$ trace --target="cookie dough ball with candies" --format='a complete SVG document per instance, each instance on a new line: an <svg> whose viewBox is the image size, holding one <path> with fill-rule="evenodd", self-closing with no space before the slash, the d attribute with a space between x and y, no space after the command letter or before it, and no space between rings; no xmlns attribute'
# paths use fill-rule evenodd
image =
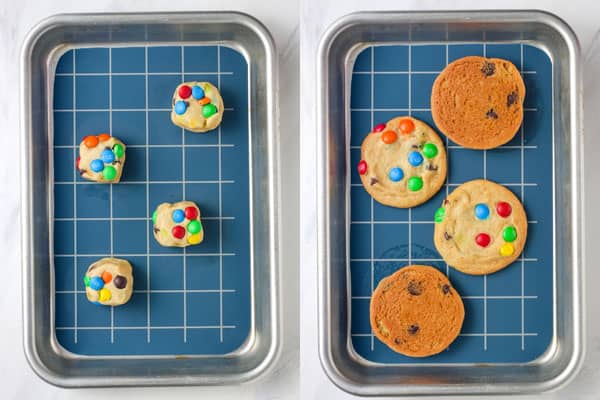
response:
<svg viewBox="0 0 600 400"><path fill-rule="evenodd" d="M116 306L122 305L128 302L131 297L133 289L133 283L132 266L127 260L115 258L104 258L93 263L88 269L84 277L84 281L87 299L91 302L99 305Z"/></svg>
<svg viewBox="0 0 600 400"><path fill-rule="evenodd" d="M193 132L205 132L216 129L220 124L222 119L224 108L223 101L218 89L209 82L198 82L194 81L180 84L175 90L172 101L172 106L171 119L174 124L180 127Z"/></svg>
<svg viewBox="0 0 600 400"><path fill-rule="evenodd" d="M154 236L160 245L167 247L185 247L198 244L202 242L204 237L204 230L200 218L200 209L194 202L188 201L182 201L175 203L161 203L154 212L152 218L154 227L153 228Z"/></svg>
<svg viewBox="0 0 600 400"><path fill-rule="evenodd" d="M100 183L115 183L119 182L124 168L126 156L125 153L126 147L124 143L117 138L106 133L100 133L102 134L86 136L79 145L79 155L76 161L76 167L82 177L88 180Z"/></svg>

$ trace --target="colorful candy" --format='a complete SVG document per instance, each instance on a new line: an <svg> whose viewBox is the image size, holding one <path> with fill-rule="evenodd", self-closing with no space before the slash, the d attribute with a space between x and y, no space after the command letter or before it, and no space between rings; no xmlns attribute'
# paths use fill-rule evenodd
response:
<svg viewBox="0 0 600 400"><path fill-rule="evenodd" d="M488 234L484 233L480 233L476 236L475 240L478 245L482 247L487 247L489 244L491 240L490 236Z"/></svg>
<svg viewBox="0 0 600 400"><path fill-rule="evenodd" d="M157 211L155 210L152 215L152 218L153 224L156 224L156 220L158 215Z"/></svg>
<svg viewBox="0 0 600 400"><path fill-rule="evenodd" d="M185 214L183 210L177 209L175 210L174 210L172 214L172 218L175 223L181 223L185 218Z"/></svg>
<svg viewBox="0 0 600 400"><path fill-rule="evenodd" d="M113 146L113 151L117 158L121 158L123 156L124 152L123 146L120 144L118 143Z"/></svg>
<svg viewBox="0 0 600 400"><path fill-rule="evenodd" d="M513 242L517 237L517 232L514 226L508 226L504 228L502 235L503 235L503 239L507 242Z"/></svg>
<svg viewBox="0 0 600 400"><path fill-rule="evenodd" d="M382 123L377 125L373 128L373 132L377 133L382 131L386 128L386 124L384 123Z"/></svg>
<svg viewBox="0 0 600 400"><path fill-rule="evenodd" d="M381 137L382 141L387 144L391 144L395 142L397 139L397 135L394 131L390 130L388 130L383 133Z"/></svg>
<svg viewBox="0 0 600 400"><path fill-rule="evenodd" d="M186 85L182 85L179 89L178 94L182 99L186 99L192 95L193 91L193 89Z"/></svg>
<svg viewBox="0 0 600 400"><path fill-rule="evenodd" d="M199 234L195 234L188 237L188 243L194 245L200 243L200 236Z"/></svg>
<svg viewBox="0 0 600 400"><path fill-rule="evenodd" d="M114 286L119 289L123 289L126 287L127 283L127 278L123 276L119 275L118 275L114 278L113 282Z"/></svg>
<svg viewBox="0 0 600 400"><path fill-rule="evenodd" d="M112 274L110 272L106 271L104 271L101 275L102 280L106 283L106 284L111 282L112 278Z"/></svg>
<svg viewBox="0 0 600 400"><path fill-rule="evenodd" d="M99 298L100 302L105 302L111 299L112 295L112 294L109 289L105 288L104 288L100 290L99 294Z"/></svg>
<svg viewBox="0 0 600 400"><path fill-rule="evenodd" d="M174 110L177 115L181 115L185 113L187 109L187 104L183 101L180 100L175 103L175 105Z"/></svg>
<svg viewBox="0 0 600 400"><path fill-rule="evenodd" d="M361 160L358 164L357 167L359 174L362 175L366 174L367 170L367 164L365 160Z"/></svg>
<svg viewBox="0 0 600 400"><path fill-rule="evenodd" d="M504 243L500 248L499 252L501 256L509 256L513 254L514 252L514 245L513 247L512 243Z"/></svg>
<svg viewBox="0 0 600 400"><path fill-rule="evenodd" d="M475 214L476 218L480 220L484 220L488 218L490 213L489 210L488 206L482 203L480 203L475 206Z"/></svg>
<svg viewBox="0 0 600 400"><path fill-rule="evenodd" d="M90 277L87 275L85 275L84 278L84 285L87 287L91 286L90 285Z"/></svg>
<svg viewBox="0 0 600 400"><path fill-rule="evenodd" d="M103 161L99 159L94 159L90 164L90 169L94 172L100 172L104 169L104 165Z"/></svg>
<svg viewBox="0 0 600 400"><path fill-rule="evenodd" d="M432 143L426 143L423 147L422 151L424 156L429 159L434 158L438 153L438 149L436 145Z"/></svg>
<svg viewBox="0 0 600 400"><path fill-rule="evenodd" d="M404 174L401 168L397 167L395 167L390 170L388 175L390 180L394 182L397 182L403 179Z"/></svg>
<svg viewBox="0 0 600 400"><path fill-rule="evenodd" d="M185 228L179 225L177 225L172 228L172 234L174 238L180 239L184 237L186 233Z"/></svg>
<svg viewBox="0 0 600 400"><path fill-rule="evenodd" d="M198 104L202 106L207 104L210 103L210 99L206 97L205 97L198 100Z"/></svg>
<svg viewBox="0 0 600 400"><path fill-rule="evenodd" d="M423 186L423 182L422 178L417 176L412 176L408 181L408 189L411 191L417 191L421 190Z"/></svg>
<svg viewBox="0 0 600 400"><path fill-rule="evenodd" d="M217 113L217 109L215 105L211 104L205 104L202 109L202 113L205 118L208 118Z"/></svg>
<svg viewBox="0 0 600 400"><path fill-rule="evenodd" d="M418 151L414 151L409 153L408 157L408 161L412 166L417 167L421 165L423 161L423 157Z"/></svg>
<svg viewBox="0 0 600 400"><path fill-rule="evenodd" d="M97 146L99 142L99 141L98 137L94 136L88 136L83 139L83 141L84 145L89 148L93 148Z"/></svg>
<svg viewBox="0 0 600 400"><path fill-rule="evenodd" d="M107 165L107 167L106 165L102 171L102 172L104 179L105 179L109 181L113 180L116 176L117 172L115 168L113 166Z"/></svg>
<svg viewBox="0 0 600 400"><path fill-rule="evenodd" d="M499 202L496 207L496 210L497 214L501 217L506 218L511 215L512 211L512 208L509 203L505 202Z"/></svg>
<svg viewBox="0 0 600 400"><path fill-rule="evenodd" d="M89 287L92 289L97 291L102 289L104 286L104 282L101 277L97 276L90 278Z"/></svg>
<svg viewBox="0 0 600 400"><path fill-rule="evenodd" d="M76 159L76 169L79 169L79 166L81 158L79 155Z"/></svg>
<svg viewBox="0 0 600 400"><path fill-rule="evenodd" d="M445 208L441 207L437 209L434 216L434 221L437 223L441 223L443 220L445 216Z"/></svg>
<svg viewBox="0 0 600 400"><path fill-rule="evenodd" d="M184 211L186 219L193 220L197 218L199 214L197 209L194 207L186 207Z"/></svg>
<svg viewBox="0 0 600 400"><path fill-rule="evenodd" d="M192 88L192 96L197 100L203 99L205 97L205 93L203 89L199 86L197 85Z"/></svg>
<svg viewBox="0 0 600 400"><path fill-rule="evenodd" d="M115 159L115 155L111 149L104 149L101 154L101 158L103 162L108 164L112 163Z"/></svg>
<svg viewBox="0 0 600 400"><path fill-rule="evenodd" d="M100 141L106 141L110 139L110 134L106 133L102 133L98 135L99 142Z"/></svg>
<svg viewBox="0 0 600 400"><path fill-rule="evenodd" d="M191 234L195 234L201 231L201 226L200 222L196 220L191 220L187 226L187 229Z"/></svg>
<svg viewBox="0 0 600 400"><path fill-rule="evenodd" d="M400 121L399 126L399 130L404 134L409 134L413 132L415 128L415 124L412 120L408 118L405 118Z"/></svg>

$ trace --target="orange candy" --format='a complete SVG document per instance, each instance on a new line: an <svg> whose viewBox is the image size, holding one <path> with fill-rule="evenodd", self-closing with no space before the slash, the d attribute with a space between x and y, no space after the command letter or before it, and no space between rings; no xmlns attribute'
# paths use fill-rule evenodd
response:
<svg viewBox="0 0 600 400"><path fill-rule="evenodd" d="M402 133L405 134L409 134L414 131L415 127L414 122L410 119L406 118L399 121L399 128Z"/></svg>
<svg viewBox="0 0 600 400"><path fill-rule="evenodd" d="M104 271L101 275L102 280L106 283L109 283L112 279L112 274L110 272L106 271Z"/></svg>
<svg viewBox="0 0 600 400"><path fill-rule="evenodd" d="M210 103L210 99L206 97L201 98L203 99L198 100L198 102L200 105L204 105Z"/></svg>
<svg viewBox="0 0 600 400"><path fill-rule="evenodd" d="M105 141L109 139L110 138L110 134L106 133L102 133L98 135L98 139L101 141Z"/></svg>
<svg viewBox="0 0 600 400"><path fill-rule="evenodd" d="M388 130L389 131L385 131L382 135L382 141L387 144L391 144L395 142L397 139L397 135L394 131Z"/></svg>
<svg viewBox="0 0 600 400"><path fill-rule="evenodd" d="M98 137L94 136L88 136L83 139L83 143L84 143L86 147L90 148L94 148L95 147L98 145L99 141Z"/></svg>

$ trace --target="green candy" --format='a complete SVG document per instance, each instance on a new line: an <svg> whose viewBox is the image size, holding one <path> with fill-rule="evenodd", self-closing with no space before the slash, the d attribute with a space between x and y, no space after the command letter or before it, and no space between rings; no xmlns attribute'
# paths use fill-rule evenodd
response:
<svg viewBox="0 0 600 400"><path fill-rule="evenodd" d="M90 283L90 279L89 276L85 275L87 276L84 276L84 283L86 287L89 287Z"/></svg>
<svg viewBox="0 0 600 400"><path fill-rule="evenodd" d="M103 170L102 172L104 179L108 180L109 181L113 180L116 176L117 173L115 168L109 165L106 165Z"/></svg>
<svg viewBox="0 0 600 400"><path fill-rule="evenodd" d="M158 215L156 210L155 210L152 215L152 218L153 224L156 224L157 215Z"/></svg>
<svg viewBox="0 0 600 400"><path fill-rule="evenodd" d="M115 144L113 147L113 151L115 155L117 158L121 158L123 156L124 152L123 146L119 144Z"/></svg>
<svg viewBox="0 0 600 400"><path fill-rule="evenodd" d="M202 113L205 118L208 118L215 114L217 111L217 109L215 105L210 103L205 105L204 105L202 109Z"/></svg>
<svg viewBox="0 0 600 400"><path fill-rule="evenodd" d="M438 149L436 145L432 143L426 143L423 147L422 151L424 156L429 159L434 158L438 153Z"/></svg>
<svg viewBox="0 0 600 400"><path fill-rule="evenodd" d="M200 222L196 220L192 220L187 226L187 230L192 234L195 234L201 231L201 226Z"/></svg>
<svg viewBox="0 0 600 400"><path fill-rule="evenodd" d="M442 207L441 207L437 209L435 213L434 219L436 223L441 223L443 220L445 216L445 209Z"/></svg>
<svg viewBox="0 0 600 400"><path fill-rule="evenodd" d="M419 191L423 187L423 183L422 178L418 177L411 177L408 181L408 189L411 191Z"/></svg>
<svg viewBox="0 0 600 400"><path fill-rule="evenodd" d="M504 228L502 235L503 235L503 239L507 242L513 242L517 237L517 233L516 229L512 226L507 226L509 227Z"/></svg>

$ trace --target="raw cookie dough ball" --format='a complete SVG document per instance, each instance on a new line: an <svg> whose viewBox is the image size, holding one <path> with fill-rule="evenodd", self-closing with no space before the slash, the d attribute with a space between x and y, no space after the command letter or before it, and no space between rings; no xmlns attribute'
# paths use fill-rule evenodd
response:
<svg viewBox="0 0 600 400"><path fill-rule="evenodd" d="M171 119L174 124L189 131L198 132L206 132L217 128L221 122L224 109L223 101L217 88L208 82L194 82L181 83L176 89L173 96L172 105Z"/></svg>
<svg viewBox="0 0 600 400"><path fill-rule="evenodd" d="M133 284L132 265L127 261L122 259L112 258L104 258L92 264L88 269L84 277L87 299L95 304L113 306L118 306L127 303L131 297L133 289Z"/></svg>
<svg viewBox="0 0 600 400"><path fill-rule="evenodd" d="M188 201L182 201L175 203L161 203L154 212L152 218L154 226L154 236L160 245L167 247L185 247L203 242L204 232L200 218L200 211L198 207L194 202Z"/></svg>
<svg viewBox="0 0 600 400"><path fill-rule="evenodd" d="M100 183L116 183L120 181L126 158L125 152L126 148L124 143L118 139L106 133L102 133L97 135L86 136L79 145L79 156L76 161L76 167L83 178Z"/></svg>

